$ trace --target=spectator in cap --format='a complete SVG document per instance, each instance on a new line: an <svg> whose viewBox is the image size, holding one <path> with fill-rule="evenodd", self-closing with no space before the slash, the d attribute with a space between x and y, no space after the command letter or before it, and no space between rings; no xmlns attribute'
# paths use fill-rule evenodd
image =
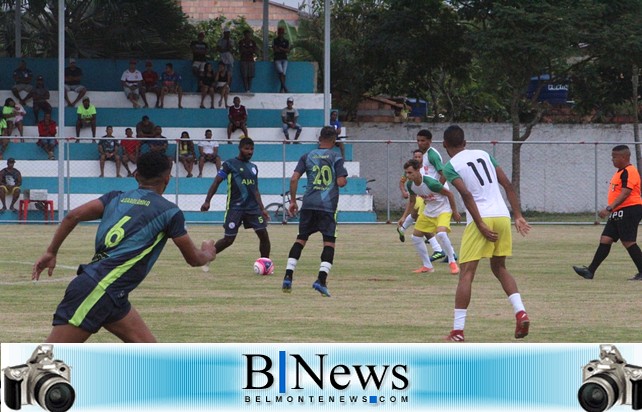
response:
<svg viewBox="0 0 642 412"><path fill-rule="evenodd" d="M82 69L76 66L76 58L69 58L69 66L65 68L64 72L65 80L65 100L68 106L73 107L84 97L87 91L86 87L81 84L83 74ZM78 94L72 103L69 98L69 92L74 92Z"/></svg>
<svg viewBox="0 0 642 412"><path fill-rule="evenodd" d="M287 98L287 106L283 109L281 113L282 123L282 127L285 137L289 142L289 129L295 129L296 131L294 139L296 142L300 136L302 129L301 125L298 123L299 113L297 109L293 107L294 101L292 97Z"/></svg>
<svg viewBox="0 0 642 412"><path fill-rule="evenodd" d="M77 112L76 133L76 137L80 137L80 129L89 126L91 129L93 139L96 137L96 121L97 113L96 109L94 105L90 103L89 96L82 99L82 104L78 106Z"/></svg>
<svg viewBox="0 0 642 412"><path fill-rule="evenodd" d="M15 163L15 159L10 157L7 161L7 165L4 169L0 170L0 200L2 204L1 212L7 211L6 200L6 195L10 193L12 194L12 200L9 209L13 212L17 212L15 205L20 195L21 191L20 187L22 183L22 177L20 171L14 168Z"/></svg>
<svg viewBox="0 0 642 412"><path fill-rule="evenodd" d="M11 90L13 94L18 100L23 106L27 98L33 87L32 85L33 75L31 70L27 68L27 64L25 60L21 60L18 68L14 70L13 74L13 78L15 83ZM26 92L26 97L23 99L20 94L22 92Z"/></svg>
<svg viewBox="0 0 642 412"><path fill-rule="evenodd" d="M280 90L281 93L288 93L288 90L286 86L286 75L288 63L288 54L290 51L290 46L289 42L285 37L285 30L282 26L277 29L277 36L273 41L274 63L276 72L278 76L281 85Z"/></svg>
<svg viewBox="0 0 642 412"><path fill-rule="evenodd" d="M192 52L193 56L192 65L192 72L194 76L198 77L204 69L205 64L207 61L207 55L209 51L209 45L204 41L205 37L205 32L200 32L197 37L198 38L190 43L190 48Z"/></svg>
<svg viewBox="0 0 642 412"><path fill-rule="evenodd" d="M153 69L153 63L151 60L147 60L145 64L146 68L142 73L142 77L141 96L144 103L145 108L149 107L148 102L146 96L147 93L154 93L156 96L156 100L155 107L158 108L159 102L159 98L161 89L159 85L159 76L157 72Z"/></svg>
<svg viewBox="0 0 642 412"><path fill-rule="evenodd" d="M136 67L137 61L133 59L129 63L129 68L122 73L121 80L121 84L123 88L125 94L127 98L132 104L134 108L139 108L138 100L140 93L141 84L143 80L142 74Z"/></svg>
<svg viewBox="0 0 642 412"><path fill-rule="evenodd" d="M25 100L29 98L33 98L33 109L36 125L39 120L39 114L41 110L45 113L51 113L52 109L51 104L47 101L50 97L49 91L45 85L44 78L42 75L38 75L36 79L36 84L35 86Z"/></svg>

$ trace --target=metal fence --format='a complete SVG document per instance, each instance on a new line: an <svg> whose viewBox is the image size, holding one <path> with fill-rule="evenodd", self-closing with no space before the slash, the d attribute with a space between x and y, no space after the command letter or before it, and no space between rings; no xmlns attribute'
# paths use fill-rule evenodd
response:
<svg viewBox="0 0 642 412"><path fill-rule="evenodd" d="M610 160L613 143L576 143L565 141L521 142L521 201L523 210L550 213L596 213L605 205L609 180L615 171ZM13 139L0 166L5 167L7 157L16 158L16 168L23 173L23 189L48 189L49 197L54 202L57 222L69 210L110 190L127 190L137 186L133 178L115 178L116 172L114 162L106 162L104 178L99 178L99 164L96 143L100 138L57 138L58 148L55 160L48 160L46 154L36 146L36 138L24 137L24 143ZM396 220L405 206L399 187L403 163L412 157L412 152L417 146L413 140L351 140L347 154L349 182L340 199L339 222L383 222ZM262 141L256 144L253 162L257 163L259 171L259 183L265 205L271 204L273 209L281 205L281 211L274 221L278 222L286 216L282 210L288 206L289 179L299 156L314 146ZM164 195L189 214L188 221L220 223L225 207L225 191L221 187L212 201L210 210L221 214L208 218L199 210L216 171L214 164L206 163L202 178L198 178L198 161L194 168L194 178L186 178L186 170L180 162L176 148L177 138L170 138L168 154L174 158L173 179ZM512 146L516 143L507 141L469 141L467 147L485 150L493 154L510 178L512 171ZM237 145L229 145L223 140L218 140L221 160L233 157L238 153ZM7 211L0 214L0 223L18 222L17 214ZM449 160L441 141L434 138L433 145L442 155L445 163ZM30 213L29 221L40 222L45 220L43 214ZM360 212L364 216L374 216L376 211L376 218L358 218ZM204 139L191 137L195 145ZM341 219L341 212L347 213L351 217ZM6 205L12 200L9 193ZM137 139L143 142L155 139ZM461 210L463 205L457 195Z"/></svg>

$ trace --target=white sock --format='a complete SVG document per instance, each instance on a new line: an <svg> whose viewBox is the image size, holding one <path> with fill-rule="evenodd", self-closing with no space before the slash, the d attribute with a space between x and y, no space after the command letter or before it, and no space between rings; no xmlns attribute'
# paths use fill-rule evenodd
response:
<svg viewBox="0 0 642 412"><path fill-rule="evenodd" d="M465 322L467 313L467 309L454 309L454 319L453 330L464 330Z"/></svg>
<svg viewBox="0 0 642 412"><path fill-rule="evenodd" d="M404 231L413 224L415 223L415 219L411 216L413 215L408 215L401 226L401 230Z"/></svg>
<svg viewBox="0 0 642 412"><path fill-rule="evenodd" d="M431 246L434 252L443 252L443 250L439 242L435 236L434 236L429 239L429 241Z"/></svg>
<svg viewBox="0 0 642 412"><path fill-rule="evenodd" d="M435 237L441 244L442 245L445 252L448 257L448 262L455 262L454 254L454 250L451 243L449 238L446 232L438 232Z"/></svg>
<svg viewBox="0 0 642 412"><path fill-rule="evenodd" d="M508 295L508 299L512 305L514 310L515 315L516 314L521 311L525 311L525 308L521 299L521 295L519 293L515 293L509 296Z"/></svg>
<svg viewBox="0 0 642 412"><path fill-rule="evenodd" d="M286 266L286 270L292 270L294 271L297 265L298 261L297 259L292 258L288 258Z"/></svg>
<svg viewBox="0 0 642 412"><path fill-rule="evenodd" d="M424 267L431 268L433 267L431 263L427 248L423 240L423 237L418 237L413 234L411 238L417 252L419 256L422 261Z"/></svg>
<svg viewBox="0 0 642 412"><path fill-rule="evenodd" d="M332 266L332 264L328 262L322 262L319 270L320 272L324 272L327 274L328 274Z"/></svg>

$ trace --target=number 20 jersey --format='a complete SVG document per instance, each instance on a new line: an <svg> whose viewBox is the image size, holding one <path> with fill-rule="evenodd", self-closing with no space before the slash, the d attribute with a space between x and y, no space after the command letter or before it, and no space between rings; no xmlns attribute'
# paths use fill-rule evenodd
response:
<svg viewBox="0 0 642 412"><path fill-rule="evenodd" d="M344 166L344 160L339 154L331 149L323 149L319 148L306 153L300 159L294 170L302 175L305 173L307 177L306 191L303 198L303 203L301 209L316 210L324 211L334 213L337 209L339 197L339 188L336 183L337 177L346 177L348 173Z"/></svg>
<svg viewBox="0 0 642 412"><path fill-rule="evenodd" d="M443 171L446 178L451 183L457 179L461 178L472 195L482 217L510 217L510 213L502 196L496 172L497 162L491 155L482 150L463 150L454 156L445 166ZM467 212L467 225L473 222L472 217Z"/></svg>

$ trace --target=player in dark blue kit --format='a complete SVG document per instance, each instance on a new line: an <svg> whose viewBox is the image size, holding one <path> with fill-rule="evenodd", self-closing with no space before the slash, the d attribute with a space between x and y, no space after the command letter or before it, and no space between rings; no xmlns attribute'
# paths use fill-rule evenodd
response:
<svg viewBox="0 0 642 412"><path fill-rule="evenodd" d="M113 191L74 209L66 215L57 229L47 250L35 263L32 273L32 280L38 280L42 271L47 268L50 277L56 265L56 256L61 245L79 222L101 219L95 238L95 255L90 263L79 266L76 278L71 281L54 315L52 330L46 342L83 342L103 327L125 342L157 342L154 336L137 311L128 300L129 293L139 285L150 271L169 238L176 244L188 264L192 266L201 266L213 260L216 255L213 240L203 242L200 250L196 247L185 228L185 221L182 211L173 203L161 197L170 180L171 164L166 156L158 152L150 152L140 156L137 165L136 178L140 187L127 192Z"/></svg>
<svg viewBox="0 0 642 412"><path fill-rule="evenodd" d="M238 145L239 153L237 157L224 162L207 193L205 201L201 207L201 211L209 211L210 203L220 184L225 180L227 181L227 207L224 225L225 233L223 238L218 240L215 245L218 254L234 243L242 222L246 229L253 228L260 241L259 247L260 257L269 258L271 247L267 226L269 215L264 206L258 188L258 170L255 164L250 162L254 152L254 143L251 138L247 137L241 139Z"/></svg>
<svg viewBox="0 0 642 412"><path fill-rule="evenodd" d="M336 215L339 197L339 188L345 186L347 182L347 171L344 166L344 161L340 154L332 150L335 146L337 134L333 126L326 126L321 129L318 148L307 153L300 158L291 178L290 185L291 199L296 199L298 181L303 174L307 174L307 185L302 204L300 216L299 231L297 238L289 253L284 280L282 286L283 292L290 293L292 288L293 274L304 247L310 235L317 232L321 232L323 239L323 248L318 276L312 287L324 296L330 297L326 281L333 262L336 238ZM294 200L290 203L289 212L293 217L298 209L298 203Z"/></svg>

